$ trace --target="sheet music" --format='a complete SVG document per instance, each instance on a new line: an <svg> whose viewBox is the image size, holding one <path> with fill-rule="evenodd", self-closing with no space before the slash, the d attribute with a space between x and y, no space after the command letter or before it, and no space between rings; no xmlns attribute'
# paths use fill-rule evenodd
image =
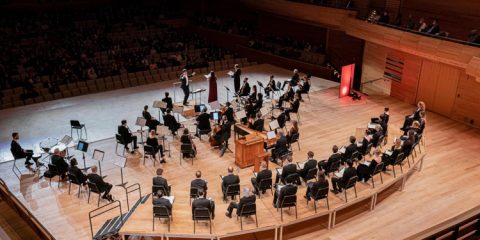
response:
<svg viewBox="0 0 480 240"><path fill-rule="evenodd" d="M169 204L173 204L175 199L175 197L173 196L163 196L162 198L166 199L171 203Z"/></svg>
<svg viewBox="0 0 480 240"><path fill-rule="evenodd" d="M236 117L239 119L246 118L246 114L245 110L241 110L241 111L236 112Z"/></svg>
<svg viewBox="0 0 480 240"><path fill-rule="evenodd" d="M386 155L391 156L393 152L394 151L388 150L387 150L383 153Z"/></svg>
<svg viewBox="0 0 480 240"><path fill-rule="evenodd" d="M285 185L282 184L278 184L277 187L277 191L280 192L280 191Z"/></svg>
<svg viewBox="0 0 480 240"><path fill-rule="evenodd" d="M167 126L163 126L159 125L157 127L157 131L156 131L159 137L163 137L167 135L168 135L169 131L168 127Z"/></svg>
<svg viewBox="0 0 480 240"><path fill-rule="evenodd" d="M356 144L358 148L359 146L359 148L363 146L363 142L357 142Z"/></svg>
<svg viewBox="0 0 480 240"><path fill-rule="evenodd" d="M345 168L342 169L338 172L336 172L334 173L337 178L342 178L345 170Z"/></svg>
<svg viewBox="0 0 480 240"><path fill-rule="evenodd" d="M183 114L183 106L174 105L173 108L173 112L176 113Z"/></svg>
<svg viewBox="0 0 480 240"><path fill-rule="evenodd" d="M370 166L371 162L372 161L366 161L366 159L363 163L364 165L369 166Z"/></svg>
<svg viewBox="0 0 480 240"><path fill-rule="evenodd" d="M269 124L270 128L273 130L280 128L280 127L277 120L273 120L275 121L271 121Z"/></svg>
<svg viewBox="0 0 480 240"><path fill-rule="evenodd" d="M204 75L204 77L208 80L210 76L211 75Z"/></svg>
<svg viewBox="0 0 480 240"><path fill-rule="evenodd" d="M67 135L65 135L60 142L61 143L65 145L67 145L72 142L73 138Z"/></svg>
<svg viewBox="0 0 480 240"><path fill-rule="evenodd" d="M276 137L275 131L270 131L268 132L267 133L267 138L268 140L272 139Z"/></svg>
<svg viewBox="0 0 480 240"><path fill-rule="evenodd" d="M267 115L269 112L269 111L268 107L264 106L266 107L262 107L260 110L260 114L261 112L262 117Z"/></svg>
<svg viewBox="0 0 480 240"><path fill-rule="evenodd" d="M221 108L220 103L217 101L213 101L215 102L210 102L209 104L211 109L217 110Z"/></svg>
<svg viewBox="0 0 480 240"><path fill-rule="evenodd" d="M227 75L232 76L234 75L234 72L230 70L227 74Z"/></svg>
<svg viewBox="0 0 480 240"><path fill-rule="evenodd" d="M277 174L281 175L283 170L283 168L277 168L276 171L277 169Z"/></svg>
<svg viewBox="0 0 480 240"><path fill-rule="evenodd" d="M367 127L370 129L376 129L374 128L378 125L374 123L369 123Z"/></svg>
<svg viewBox="0 0 480 240"><path fill-rule="evenodd" d="M342 146L339 151L339 153L344 154L346 150L345 146Z"/></svg>
<svg viewBox="0 0 480 240"><path fill-rule="evenodd" d="M167 103L160 100L157 100L153 102L153 107L156 108L165 108L167 107Z"/></svg>
<svg viewBox="0 0 480 240"><path fill-rule="evenodd" d="M145 126L147 120L145 118L141 117L137 117L135 125L142 127L146 127Z"/></svg>
<svg viewBox="0 0 480 240"><path fill-rule="evenodd" d="M93 155L93 159L99 161L103 161L105 153L103 151L96 149L95 148Z"/></svg>

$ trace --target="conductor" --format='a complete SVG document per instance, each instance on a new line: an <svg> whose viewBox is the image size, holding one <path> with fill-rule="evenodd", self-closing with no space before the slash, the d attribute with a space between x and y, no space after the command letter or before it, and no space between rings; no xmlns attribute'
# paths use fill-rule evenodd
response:
<svg viewBox="0 0 480 240"><path fill-rule="evenodd" d="M184 96L183 105L186 106L188 105L187 99L188 100L190 94L189 85L189 78L193 76L196 73L194 72L190 75L188 75L187 69L183 69L182 72L181 76L180 74L181 88L184 92Z"/></svg>

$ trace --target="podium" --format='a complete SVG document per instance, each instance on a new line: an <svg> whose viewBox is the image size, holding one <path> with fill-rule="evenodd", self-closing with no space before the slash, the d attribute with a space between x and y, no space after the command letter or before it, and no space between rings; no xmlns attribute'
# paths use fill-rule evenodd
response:
<svg viewBox="0 0 480 240"><path fill-rule="evenodd" d="M257 155L264 153L264 139L261 137L251 134L253 135L249 135L244 139L235 139L235 164L241 168L245 168L254 165L257 159Z"/></svg>

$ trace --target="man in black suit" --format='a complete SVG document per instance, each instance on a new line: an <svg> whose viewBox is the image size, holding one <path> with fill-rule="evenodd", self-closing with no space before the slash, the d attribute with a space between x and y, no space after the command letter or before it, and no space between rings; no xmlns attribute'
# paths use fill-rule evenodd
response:
<svg viewBox="0 0 480 240"><path fill-rule="evenodd" d="M256 199L256 197L253 193L252 195L250 188L246 187L245 187L243 191L243 196L240 200L239 203L233 202L235 201L230 202L230 203L225 214L227 217L231 218L233 209L237 209L237 216L240 214L242 209L244 205L248 204L255 203Z"/></svg>
<svg viewBox="0 0 480 240"><path fill-rule="evenodd" d="M372 137L371 143L372 143L374 148L377 148L381 143L379 142L380 138L383 134L383 130L381 126L380 125L376 125L375 128L375 132Z"/></svg>
<svg viewBox="0 0 480 240"><path fill-rule="evenodd" d="M163 191L159 190L158 190L156 194L156 197L153 197L153 206L165 206L168 210L170 215L172 215L172 205L168 199L164 198L163 199L164 194Z"/></svg>
<svg viewBox="0 0 480 240"><path fill-rule="evenodd" d="M213 200L207 199L205 197L204 192L200 191L199 194L199 198L195 199L192 203L192 217L195 213L195 209L198 208L206 208L209 210L213 220L215 216L215 203Z"/></svg>
<svg viewBox="0 0 480 240"><path fill-rule="evenodd" d="M183 90L184 94L184 96L183 105L186 106L188 105L188 99L190 94L189 83L189 77L191 77L194 75L188 75L187 69L183 69L182 73L180 77L181 85L181 89Z"/></svg>
<svg viewBox="0 0 480 240"><path fill-rule="evenodd" d="M283 94L283 95L279 97L278 103L278 107L281 108L283 108L283 102L288 101L286 102L293 100L294 98L295 93L292 86L289 84L287 89Z"/></svg>
<svg viewBox="0 0 480 240"><path fill-rule="evenodd" d="M18 142L20 137L18 132L13 132L12 135L11 147L10 150L12 154L15 159L25 158L25 165L28 166L32 165L32 164L29 159L33 159L37 167L42 165L44 164L38 162L38 157L33 158L33 150L26 150L22 148Z"/></svg>
<svg viewBox="0 0 480 240"><path fill-rule="evenodd" d="M142 114L143 118L147 119L146 120L146 126L149 127L149 131L154 130L156 130L157 126L161 123L158 120L152 117L148 110L148 105L145 105Z"/></svg>
<svg viewBox="0 0 480 240"><path fill-rule="evenodd" d="M250 87L248 82L248 78L244 78L242 87L241 88L238 94L241 96L249 96L250 92Z"/></svg>
<svg viewBox="0 0 480 240"><path fill-rule="evenodd" d="M225 201L227 196L225 194L227 190L227 187L231 185L238 184L240 183L240 180L238 176L233 174L233 168L234 167L230 166L228 168L228 175L222 177L222 192L224 195L224 197Z"/></svg>
<svg viewBox="0 0 480 240"><path fill-rule="evenodd" d="M169 97L169 92L165 92L165 98L162 99L162 101L166 103L166 109L162 109L163 112L167 111L165 110L167 109L171 109L169 110L173 109L173 102L171 97Z"/></svg>
<svg viewBox="0 0 480 240"><path fill-rule="evenodd" d="M182 127L183 126L179 123L177 121L173 115L171 114L171 110L168 109L166 115L164 115L164 125L167 126L174 136L175 135L176 135L178 129Z"/></svg>
<svg viewBox="0 0 480 240"><path fill-rule="evenodd" d="M316 177L316 181L307 183L307 186L306 195L303 197L307 199L307 202L311 200L311 198L315 198L316 195L319 189L326 189L328 193L329 182L326 179L325 173L322 171L318 171Z"/></svg>
<svg viewBox="0 0 480 240"><path fill-rule="evenodd" d="M353 161L349 160L347 162L347 166L344 171L342 177L340 177L340 178L336 176L332 177L331 182L332 180L333 189L331 190L334 194L341 193L343 188L346 186L350 178L357 175L356 170L353 166Z"/></svg>
<svg viewBox="0 0 480 240"><path fill-rule="evenodd" d="M234 86L235 92L239 92L240 88L241 71L238 64L235 64L234 69L234 74L232 76L234 79Z"/></svg>
<svg viewBox="0 0 480 240"><path fill-rule="evenodd" d="M268 169L267 170L267 166L265 162L262 162L261 165L261 171L257 173L257 176L251 178L251 182L255 189L254 193L257 194L259 193L259 189L257 189L257 185L259 185L260 184L262 180L271 178L272 176L272 171ZM262 193L266 193L264 189Z"/></svg>
<svg viewBox="0 0 480 240"><path fill-rule="evenodd" d="M300 104L300 100L299 96L301 96L297 93L296 93L293 101L290 108L286 109L285 110L286 120L289 121L290 121L290 113L297 113L299 109Z"/></svg>
<svg viewBox="0 0 480 240"><path fill-rule="evenodd" d="M118 128L118 134L120 134L122 136L125 146L126 149L129 150L128 145L129 143L133 142L134 148L134 149L138 149L137 142L137 136L134 136L130 131L127 125L127 121L122 119L120 127L119 125ZM130 152L133 153L133 151Z"/></svg>
<svg viewBox="0 0 480 240"><path fill-rule="evenodd" d="M286 115L284 111L282 111L277 117L276 119L280 128L284 128L285 127L286 119Z"/></svg>
<svg viewBox="0 0 480 240"><path fill-rule="evenodd" d="M62 156L60 151L58 147L54 149L54 153L51 157L51 163L56 166L58 172L62 178L63 179L67 178L66 174L68 171L69 166Z"/></svg>
<svg viewBox="0 0 480 240"><path fill-rule="evenodd" d="M256 114L257 118L254 123L253 122L252 128L257 131L264 131L264 119L260 118L262 117L262 114L259 112Z"/></svg>
<svg viewBox="0 0 480 240"><path fill-rule="evenodd" d="M272 159L273 162L276 162L279 157L288 152L288 143L287 139L284 134L283 131L278 131L277 136L277 141L274 145L271 151Z"/></svg>
<svg viewBox="0 0 480 240"><path fill-rule="evenodd" d="M226 104L227 108L223 114L224 115L227 117L228 122L235 122L234 113L234 111L232 107L231 108L231 104L230 102L226 102Z"/></svg>
<svg viewBox="0 0 480 240"><path fill-rule="evenodd" d="M273 204L275 208L279 207L286 196L292 195L296 195L297 191L297 186L292 183L290 179L287 182L287 184L280 188L282 189L278 190L278 186L276 189L275 194L274 192Z"/></svg>
<svg viewBox="0 0 480 240"><path fill-rule="evenodd" d="M300 169L298 172L299 175L303 178L305 178L307 175L310 169L313 169L317 167L317 162L314 158L314 153L311 151L310 150L307 154L308 158L303 167L303 169Z"/></svg>
<svg viewBox="0 0 480 240"><path fill-rule="evenodd" d="M172 187L168 185L168 181L164 178L162 177L163 171L163 169L159 168L158 168L156 172L157 176L155 177L153 177L152 181L154 186L161 186L168 192L164 193L169 196L170 194L171 188Z"/></svg>
<svg viewBox="0 0 480 240"><path fill-rule="evenodd" d="M282 88L282 91L286 85L289 84L293 87L293 86L297 86L298 83L300 79L298 72L298 69L294 69L293 72L293 74L290 80L288 80L284 81Z"/></svg>
<svg viewBox="0 0 480 240"><path fill-rule="evenodd" d="M355 136L350 136L349 141L350 141L350 145L347 146L343 155L343 160L345 161L351 158L352 154L356 151L357 151L358 146L357 148L356 140Z"/></svg>
<svg viewBox="0 0 480 240"><path fill-rule="evenodd" d="M101 176L97 174L98 167L95 165L91 167L91 173L87 175L87 178L89 182L94 183L97 187L103 194L102 198L112 202L114 201L112 196L110 192L113 186L109 183L105 182Z"/></svg>
<svg viewBox="0 0 480 240"><path fill-rule="evenodd" d="M282 172L281 175L277 174L275 184L277 184L280 179L282 183L285 183L285 180L289 175L297 173L297 165L293 163L293 159L291 156L287 156L286 158L286 162L282 168Z"/></svg>
<svg viewBox="0 0 480 240"><path fill-rule="evenodd" d="M324 160L318 162L318 169L321 170L325 171L327 173L331 172L330 171L330 169L333 163L341 161L342 157L342 156L338 151L339 149L337 145L333 145L332 150L333 153L332 154L326 161Z"/></svg>
<svg viewBox="0 0 480 240"><path fill-rule="evenodd" d="M203 134L206 134L211 132L210 117L210 116L207 112L207 108L204 108L202 112L196 119L197 123L197 127L195 136L199 137L199 133L201 130Z"/></svg>
<svg viewBox="0 0 480 240"><path fill-rule="evenodd" d="M77 167L78 163L76 159L74 158L73 157L70 161L70 164L69 173L75 176L79 183L83 185L86 185L87 176Z"/></svg>
<svg viewBox="0 0 480 240"><path fill-rule="evenodd" d="M197 171L196 174L196 179L192 180L191 183L191 188L196 188L200 191L204 192L206 197L208 188L207 184L207 181L202 179L201 178L201 171Z"/></svg>
<svg viewBox="0 0 480 240"><path fill-rule="evenodd" d="M260 111L260 110L263 106L263 95L262 93L258 93L257 95L257 99L256 99L255 103L252 108L256 112Z"/></svg>

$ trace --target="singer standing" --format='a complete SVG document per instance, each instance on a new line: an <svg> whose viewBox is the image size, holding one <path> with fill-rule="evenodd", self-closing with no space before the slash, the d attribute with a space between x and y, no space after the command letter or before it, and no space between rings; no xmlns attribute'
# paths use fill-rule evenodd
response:
<svg viewBox="0 0 480 240"><path fill-rule="evenodd" d="M235 92L238 93L240 89L241 70L238 64L235 64L234 67L234 73L232 77L234 78L234 84Z"/></svg>
<svg viewBox="0 0 480 240"><path fill-rule="evenodd" d="M217 83L216 81L217 79L215 75L214 71L211 71L208 78L209 82L209 90L208 103L210 103L216 101L217 101L218 97L217 90Z"/></svg>
<svg viewBox="0 0 480 240"><path fill-rule="evenodd" d="M196 73L191 73L193 74L189 76L187 70L188 69L183 69L183 71L180 77L181 85L181 89L182 89L184 93L184 96L183 105L186 106L188 105L187 99L188 100L190 94L189 85L189 77L191 77Z"/></svg>

